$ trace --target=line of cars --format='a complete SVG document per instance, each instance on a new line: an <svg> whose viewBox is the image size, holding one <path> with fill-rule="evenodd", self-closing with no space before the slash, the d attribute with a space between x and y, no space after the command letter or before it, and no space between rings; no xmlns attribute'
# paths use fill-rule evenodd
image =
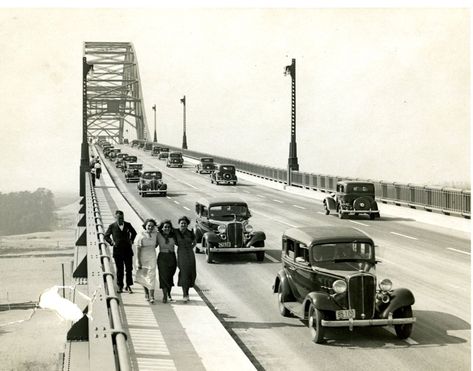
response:
<svg viewBox="0 0 473 371"><path fill-rule="evenodd" d="M273 285L273 291L277 296L278 309L282 316L299 318L308 325L311 340L316 343L323 343L329 335L328 328L344 327L352 331L355 327L378 326L393 326L398 339L407 339L411 334L416 320L412 310L415 300L413 293L405 288L394 288L391 279L378 279L375 266L381 262L376 257L376 244L367 234L354 228L334 226L292 227L283 233L281 255L282 267L277 273ZM258 261L264 261L266 233L254 230L249 221L251 214L247 203L239 198L211 197L199 199L195 205L196 220L194 230L197 242L196 253L205 253L207 263L214 263L218 253L254 253ZM368 214L370 218L379 217L379 212L370 183L355 181L342 181L337 184L337 191L324 199L324 207L328 215L332 210L342 218L350 214ZM218 168L211 158L201 158L195 169L197 173L214 173Z"/></svg>

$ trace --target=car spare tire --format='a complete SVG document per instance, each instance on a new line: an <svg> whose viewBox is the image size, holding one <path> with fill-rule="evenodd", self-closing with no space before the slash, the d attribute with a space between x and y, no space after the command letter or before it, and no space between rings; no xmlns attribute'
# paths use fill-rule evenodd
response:
<svg viewBox="0 0 473 371"><path fill-rule="evenodd" d="M364 197L360 197L354 200L353 207L355 210L369 210L371 207L371 200L368 198Z"/></svg>

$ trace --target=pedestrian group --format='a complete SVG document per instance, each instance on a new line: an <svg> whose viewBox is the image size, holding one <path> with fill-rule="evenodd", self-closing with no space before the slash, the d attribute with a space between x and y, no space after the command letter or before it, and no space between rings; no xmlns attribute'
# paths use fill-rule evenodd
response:
<svg viewBox="0 0 473 371"><path fill-rule="evenodd" d="M135 244L137 253L136 260L137 270L135 274L135 281L143 286L146 300L153 305L155 298L156 268L158 272L159 287L162 291L162 303L173 301L171 291L174 284L174 274L179 267L178 286L182 287L184 303L189 301L189 288L193 287L196 279L196 263L193 249L196 244L194 232L189 228L190 220L185 215L178 219L178 228L174 228L171 220L164 220L159 224L152 218L146 219L142 225L143 229L140 233L136 232L132 225L124 220L124 213L118 209L115 213L115 222L110 225L105 234L104 238L113 248L113 256L116 266L116 281L118 288L118 293L127 292L131 294L133 282L132 272L133 268L133 249L131 245ZM177 246L177 258L175 250Z"/></svg>

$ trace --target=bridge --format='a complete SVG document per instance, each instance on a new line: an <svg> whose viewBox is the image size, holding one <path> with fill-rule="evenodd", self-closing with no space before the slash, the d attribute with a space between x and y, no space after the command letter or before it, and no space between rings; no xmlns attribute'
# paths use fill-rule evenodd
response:
<svg viewBox="0 0 473 371"><path fill-rule="evenodd" d="M87 297L75 295L74 302L87 314L72 324L68 333L63 365L64 370L174 370L327 369L386 369L419 370L469 369L470 361L470 191L374 181L381 212L380 220L370 220L360 216L344 220L325 214L321 200L336 187L339 177L306 173L293 169L278 169L202 153L187 149L158 144L184 153L184 168L167 168L164 162L151 155L148 144L153 143L145 116L136 54L131 43L84 43L84 106L80 188L81 200L79 207L73 277L76 289ZM279 315L276 296L271 288L277 273L281 268L281 235L287 228L319 225L350 226L368 233L378 245L379 264L376 270L380 278L389 277L397 287L408 287L415 294L416 302L413 308L417 320L412 336L404 340L397 339L390 328L361 328L353 332L343 329L334 330L326 344L316 345L310 341L306 323L295 318L285 318ZM136 284L134 294L117 293L114 283L114 268L109 249L103 238L104 229L112 222L114 210L121 209L137 230L147 217L176 219L184 214L195 220L194 207L197 199L213 195L238 196L247 201L252 213L252 224L266 233L266 255L262 263L247 255L222 256L213 264L207 264L204 255L196 254L198 281L189 303L183 302L179 287L173 289L174 303L151 305L144 300L144 294ZM160 170L168 186L167 197L144 198L139 196L135 183L127 183L113 162L105 158L101 147L95 144L96 139L105 139L124 152L136 156L146 168ZM218 163L235 163L239 178L237 187L212 185L207 176L194 173L196 158L213 156ZM104 173L94 186L89 171L90 155L101 157ZM125 143L125 132L134 132L135 143Z"/></svg>

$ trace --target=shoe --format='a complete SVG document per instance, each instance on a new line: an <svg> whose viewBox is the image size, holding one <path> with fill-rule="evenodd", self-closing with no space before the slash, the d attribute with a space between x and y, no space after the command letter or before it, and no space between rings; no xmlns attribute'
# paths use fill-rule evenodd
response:
<svg viewBox="0 0 473 371"><path fill-rule="evenodd" d="M125 292L126 290L129 294L133 294L133 292L130 286L126 286L125 288Z"/></svg>
<svg viewBox="0 0 473 371"><path fill-rule="evenodd" d="M169 303L170 302L175 302L175 301L170 295L168 298Z"/></svg>
<svg viewBox="0 0 473 371"><path fill-rule="evenodd" d="M146 302L147 300L149 303L150 299L148 295L147 295L145 295Z"/></svg>
<svg viewBox="0 0 473 371"><path fill-rule="evenodd" d="M117 293L123 293L123 289L124 288L120 287L117 289Z"/></svg>
<svg viewBox="0 0 473 371"><path fill-rule="evenodd" d="M167 303L167 297L163 297L162 301L163 303Z"/></svg>
<svg viewBox="0 0 473 371"><path fill-rule="evenodd" d="M184 302L188 302L189 300L189 296L183 296L183 298Z"/></svg>
<svg viewBox="0 0 473 371"><path fill-rule="evenodd" d="M154 298L150 298L149 300L150 304L154 304Z"/></svg>

